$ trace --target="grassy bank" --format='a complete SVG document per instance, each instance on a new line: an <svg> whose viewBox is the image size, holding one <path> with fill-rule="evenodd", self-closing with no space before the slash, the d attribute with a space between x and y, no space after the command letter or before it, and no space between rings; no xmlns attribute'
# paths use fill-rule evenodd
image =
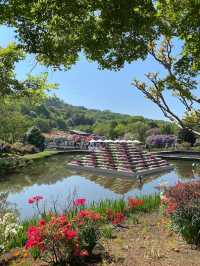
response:
<svg viewBox="0 0 200 266"><path fill-rule="evenodd" d="M5 154L5 153L0 156L0 173L1 175L4 174L15 172L21 168L24 167L26 167L33 162L33 161L42 159L53 156L64 152L56 151L47 151L49 150L41 152L40 152L32 154L21 155L11 154Z"/></svg>
<svg viewBox="0 0 200 266"><path fill-rule="evenodd" d="M42 152L31 154L27 154L21 157L24 159L27 160L36 160L46 158L51 156L56 155L62 152L58 151L49 151L47 150Z"/></svg>

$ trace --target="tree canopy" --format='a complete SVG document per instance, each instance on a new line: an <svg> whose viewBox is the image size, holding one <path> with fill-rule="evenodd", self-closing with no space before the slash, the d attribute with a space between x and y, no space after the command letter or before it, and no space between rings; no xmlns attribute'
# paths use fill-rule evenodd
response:
<svg viewBox="0 0 200 266"><path fill-rule="evenodd" d="M67 69L77 61L81 50L85 53L88 59L98 61L99 65L104 68L117 69L122 68L125 62L131 62L139 58L144 58L147 54L147 43L155 37L156 32L154 28L156 19L155 9L152 2L148 0L134 0L125 0L121 1L117 0L108 0L104 1L100 0L74 0L62 1L56 0L52 1L44 0L37 1L33 0L25 1L17 1L10 0L6 1L1 1L0 10L2 15L2 23L16 27L17 36L21 46L27 52L33 53L37 55L37 59L48 66L50 65L57 68L63 65Z"/></svg>
<svg viewBox="0 0 200 266"><path fill-rule="evenodd" d="M32 76L31 74L27 74L26 79L22 80L19 80L16 75L15 69L15 65L19 62L25 58L25 52L14 43L10 43L6 48L0 47L0 98L9 96L10 97L14 96L15 97L20 97L24 96L33 97L36 99L36 96L41 97L45 95L45 91L52 89L57 87L57 84L52 84L48 83L47 78L47 73L44 73L37 76Z"/></svg>
<svg viewBox="0 0 200 266"><path fill-rule="evenodd" d="M67 69L78 60L79 53L83 51L89 59L97 61L101 67L111 69L117 69L122 68L125 62L131 63L139 58L144 59L148 52L148 45L149 41L158 39L161 34L166 34L180 38L184 41L184 55L194 66L199 69L199 29L200 1L198 0L134 0L108 0L104 1L100 0L70 0L66 1L30 0L17 1L13 0L7 0L5 1L0 1L1 23L15 27L18 40L25 51L36 54L38 59L47 65L58 67L64 65Z"/></svg>

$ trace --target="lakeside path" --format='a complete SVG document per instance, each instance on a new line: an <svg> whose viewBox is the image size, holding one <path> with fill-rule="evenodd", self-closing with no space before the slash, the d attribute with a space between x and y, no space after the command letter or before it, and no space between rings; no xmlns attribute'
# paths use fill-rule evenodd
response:
<svg viewBox="0 0 200 266"><path fill-rule="evenodd" d="M200 161L200 152L184 151L173 151L171 152L167 151L163 151L161 152L154 152L154 154L155 154L161 158L166 159L173 159L178 160L176 159L187 160L193 160Z"/></svg>
<svg viewBox="0 0 200 266"><path fill-rule="evenodd" d="M27 154L21 157L24 158L26 160L36 160L45 158L60 154L73 154L88 153L88 151L78 150L66 150L64 151L60 150L62 151L54 150L45 150L45 151L37 153L31 154Z"/></svg>
<svg viewBox="0 0 200 266"><path fill-rule="evenodd" d="M194 249L183 240L180 236L169 229L169 220L157 211L156 212L143 214L138 217L138 223L131 225L126 229L122 229L116 234L116 238L109 240L105 240L104 245L108 253L113 257L113 262L109 263L105 261L102 265L107 266L200 266L199 260L200 250Z"/></svg>

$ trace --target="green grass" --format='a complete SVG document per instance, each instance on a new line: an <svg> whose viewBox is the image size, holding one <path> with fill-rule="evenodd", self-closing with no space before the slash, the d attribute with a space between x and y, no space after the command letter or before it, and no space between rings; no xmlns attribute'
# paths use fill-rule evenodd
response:
<svg viewBox="0 0 200 266"><path fill-rule="evenodd" d="M33 154L28 154L23 156L22 158L26 159L27 160L35 160L44 158L52 156L60 153L60 151L46 151L48 150L41 152Z"/></svg>
<svg viewBox="0 0 200 266"><path fill-rule="evenodd" d="M94 202L88 207L96 211L101 214L105 214L106 213L108 209L110 209L115 212L123 212L126 206L126 201L124 199L121 199L117 200L101 200L98 202Z"/></svg>
<svg viewBox="0 0 200 266"><path fill-rule="evenodd" d="M155 194L151 195L145 195L141 197L136 197L139 199L143 199L144 201L144 205L139 206L134 209L135 212L150 212L159 208L160 204L160 195L158 194Z"/></svg>
<svg viewBox="0 0 200 266"><path fill-rule="evenodd" d="M126 200L122 199L118 199L120 200L102 200L96 203L97 202L92 203L89 207L89 208L93 209L101 214L103 214L109 209L110 209L115 212L126 212L127 215L129 211L126 210L127 204ZM138 199L142 199L144 200L144 204L141 206L136 207L133 211L136 212L150 212L159 208L160 204L160 198L159 194L154 194L152 195L145 195L141 197L137 197Z"/></svg>

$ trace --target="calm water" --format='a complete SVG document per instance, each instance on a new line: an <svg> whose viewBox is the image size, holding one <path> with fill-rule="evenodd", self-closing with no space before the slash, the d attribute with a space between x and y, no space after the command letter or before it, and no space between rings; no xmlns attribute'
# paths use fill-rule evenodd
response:
<svg viewBox="0 0 200 266"><path fill-rule="evenodd" d="M77 195L85 198L89 201L95 201L106 198L113 199L123 197L127 197L135 195L140 195L158 192L159 183L166 182L170 185L175 183L179 180L186 182L195 179L200 179L200 171L192 171L192 162L186 161L174 161L170 162L176 167L170 172L150 176L144 179L143 184L141 184L133 178L117 178L105 176L90 174L86 172L78 172L67 169L67 162L73 158L68 155L59 155L35 163L34 165L22 170L18 173L10 175L4 177L0 177L0 192L8 192L8 201L16 205L22 219L33 215L35 211L33 209L27 202L28 198L34 195L43 195L45 199L45 205L50 208L55 200L60 208L64 208L64 205L68 196L76 191Z"/></svg>

